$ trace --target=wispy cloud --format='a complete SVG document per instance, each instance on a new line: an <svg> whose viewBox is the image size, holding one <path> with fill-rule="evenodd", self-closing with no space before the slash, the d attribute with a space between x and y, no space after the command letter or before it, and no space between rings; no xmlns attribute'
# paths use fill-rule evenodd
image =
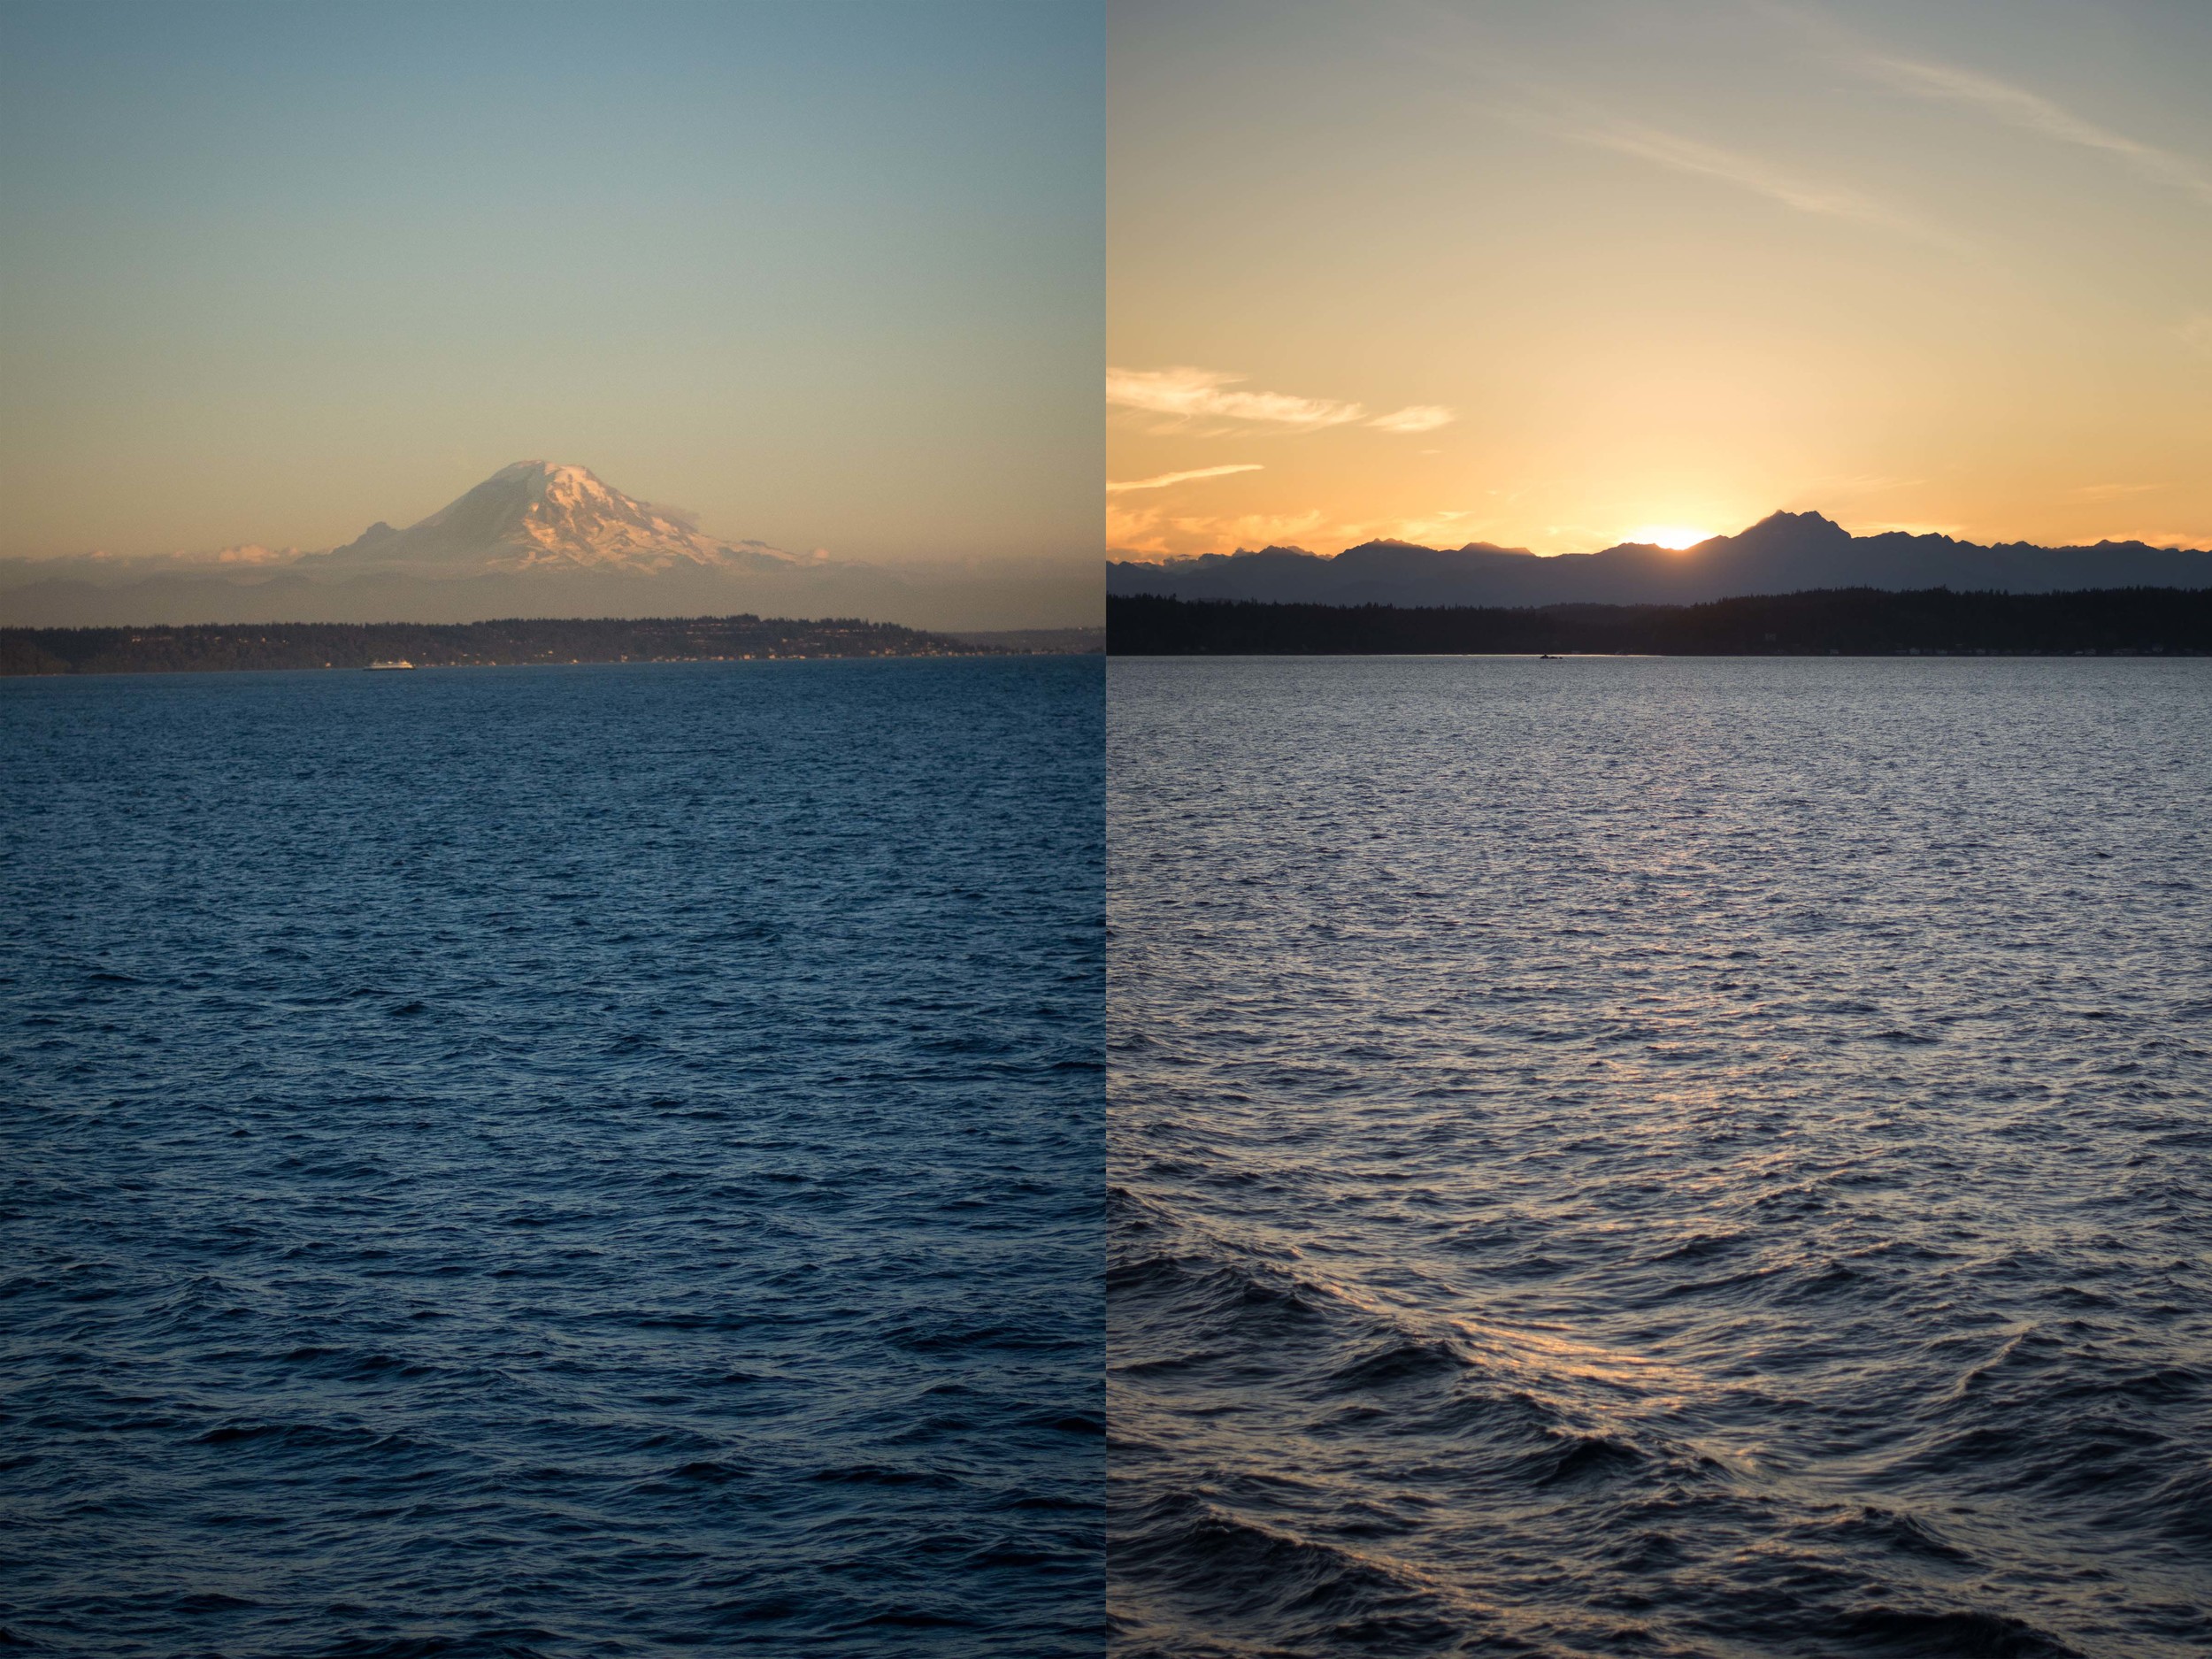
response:
<svg viewBox="0 0 2212 1659"><path fill-rule="evenodd" d="M1107 493L1113 493L1160 488L1187 481L1263 470L1259 464L1240 464L1170 472L1139 480L1109 482L1104 486Z"/></svg>
<svg viewBox="0 0 2212 1659"><path fill-rule="evenodd" d="M2199 355L2212 358L2212 312L2193 313L2183 322L2177 332L2185 348Z"/></svg>
<svg viewBox="0 0 2212 1659"><path fill-rule="evenodd" d="M1363 418L1366 411L1362 404L1270 392L1231 390L1248 377L1235 373L1187 366L1153 370L1108 369L1106 392L1109 404L1185 419L1215 418L1289 426L1310 430L1351 423Z"/></svg>
<svg viewBox="0 0 2212 1659"><path fill-rule="evenodd" d="M2119 157L2141 173L2212 206L2212 173L2187 158L2102 127L2026 89L1989 77L1939 65L1896 58L1870 57L1863 61L1867 71L1915 96L1974 107L2012 127Z"/></svg>
<svg viewBox="0 0 2212 1659"><path fill-rule="evenodd" d="M1962 246L1959 239L1849 187L1805 179L1755 156L1640 123L1601 118L1555 119L1538 118L1530 123L1574 142L1622 154L1674 172L1713 180L1769 199L1800 212L1875 227L1955 250Z"/></svg>
<svg viewBox="0 0 2212 1659"><path fill-rule="evenodd" d="M1804 213L1887 224L1891 216L1878 203L1854 190L1803 180L1746 154L1641 124L1611 123L1569 130L1568 135L1582 142L1633 157L1674 171L1718 180L1770 198Z"/></svg>
<svg viewBox="0 0 2212 1659"><path fill-rule="evenodd" d="M1435 405L1412 405L1376 418L1365 423L1371 427L1393 433L1415 434L1429 432L1452 423L1456 418L1455 411L1448 407Z"/></svg>
<svg viewBox="0 0 2212 1659"><path fill-rule="evenodd" d="M1309 431L1357 423L1393 433L1425 433L1455 419L1455 411L1439 405L1415 405L1371 418L1365 404L1275 392L1235 389L1248 378L1240 373L1182 365L1154 370L1108 369L1105 393L1110 405L1171 418L1179 423L1210 419Z"/></svg>

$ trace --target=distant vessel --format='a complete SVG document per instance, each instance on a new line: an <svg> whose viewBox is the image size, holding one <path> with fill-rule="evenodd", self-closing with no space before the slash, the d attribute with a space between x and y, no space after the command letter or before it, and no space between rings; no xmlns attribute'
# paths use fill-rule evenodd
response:
<svg viewBox="0 0 2212 1659"><path fill-rule="evenodd" d="M368 664L369 671L412 670L415 665L410 661L403 660L374 661Z"/></svg>

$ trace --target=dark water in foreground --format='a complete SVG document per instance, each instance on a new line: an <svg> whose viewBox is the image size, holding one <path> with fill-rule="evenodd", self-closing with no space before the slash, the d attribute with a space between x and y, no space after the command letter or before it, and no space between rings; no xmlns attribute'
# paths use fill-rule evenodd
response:
<svg viewBox="0 0 2212 1659"><path fill-rule="evenodd" d="M1111 1158L1110 1596L1119 1655L2183 1655L2212 1647L2212 663L1488 660L1115 661L1110 702Z"/></svg>
<svg viewBox="0 0 2212 1659"><path fill-rule="evenodd" d="M1100 1646L1101 663L1065 657L0 682L0 1645L82 1655L607 1655L742 1650L944 1655L1094 1654Z"/></svg>

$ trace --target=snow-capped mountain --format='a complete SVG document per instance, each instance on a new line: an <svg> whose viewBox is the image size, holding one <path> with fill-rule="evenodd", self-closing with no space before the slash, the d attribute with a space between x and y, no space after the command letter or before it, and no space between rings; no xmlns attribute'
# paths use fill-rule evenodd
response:
<svg viewBox="0 0 2212 1659"><path fill-rule="evenodd" d="M683 515L636 499L604 483L585 467L533 460L506 466L438 511L403 530L380 522L347 546L302 562L354 570L401 570L447 575L584 571L653 575L672 570L787 568L805 562L757 541L726 541L701 534Z"/></svg>
<svg viewBox="0 0 2212 1659"><path fill-rule="evenodd" d="M663 618L679 616L867 617L933 628L1001 628L1094 625L1099 598L1094 565L1073 556L1048 564L1009 557L989 566L900 567L791 553L756 540L726 540L703 534L685 513L624 495L580 466L526 460L504 468L430 516L402 530L380 522L342 548L312 552L248 545L206 553L0 559L0 626L96 626L258 621L467 621L519 617Z"/></svg>

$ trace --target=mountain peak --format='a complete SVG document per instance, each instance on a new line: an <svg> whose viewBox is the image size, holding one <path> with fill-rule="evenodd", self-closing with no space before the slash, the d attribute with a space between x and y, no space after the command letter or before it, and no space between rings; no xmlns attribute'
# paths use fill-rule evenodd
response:
<svg viewBox="0 0 2212 1659"><path fill-rule="evenodd" d="M676 568L796 563L793 556L757 541L727 542L701 534L680 510L657 507L611 487L583 465L530 459L506 465L426 518L398 533L379 526L333 556L347 562L402 565L436 572L513 572L559 569L592 570L620 573L652 573Z"/></svg>
<svg viewBox="0 0 2212 1659"><path fill-rule="evenodd" d="M510 465L493 474L487 483L518 484L546 491L563 489L607 495L615 494L587 467L572 464L554 463L542 460L524 460Z"/></svg>
<svg viewBox="0 0 2212 1659"><path fill-rule="evenodd" d="M1791 531L1848 536L1839 525L1814 509L1801 512L1776 511L1739 534L1746 535L1761 531Z"/></svg>

